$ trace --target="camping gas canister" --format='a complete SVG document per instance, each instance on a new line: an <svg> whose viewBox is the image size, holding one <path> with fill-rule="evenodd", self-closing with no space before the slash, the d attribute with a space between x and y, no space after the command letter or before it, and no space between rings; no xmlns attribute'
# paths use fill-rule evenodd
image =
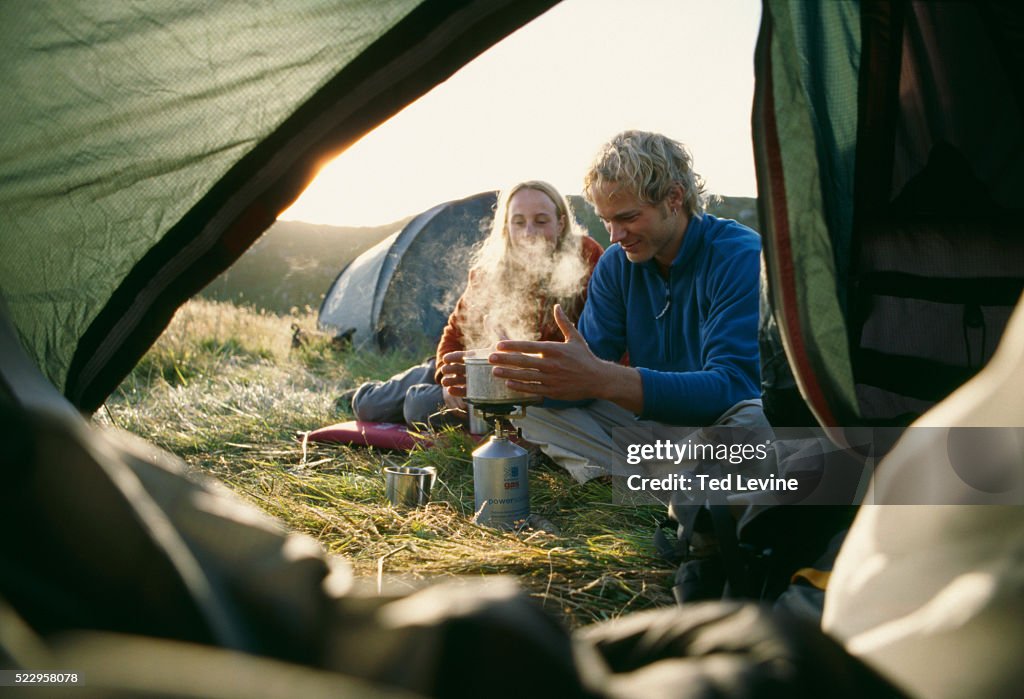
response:
<svg viewBox="0 0 1024 699"><path fill-rule="evenodd" d="M473 452L474 494L475 509L478 523L497 528L512 529L517 521L525 520L530 514L528 483L528 451L510 441L499 426L489 440Z"/></svg>

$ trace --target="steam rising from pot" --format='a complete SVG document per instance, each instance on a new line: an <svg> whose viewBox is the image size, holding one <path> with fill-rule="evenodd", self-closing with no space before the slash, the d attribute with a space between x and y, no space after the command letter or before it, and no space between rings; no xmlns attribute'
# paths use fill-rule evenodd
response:
<svg viewBox="0 0 1024 699"><path fill-rule="evenodd" d="M582 255L580 237L570 233L563 238L559 247L554 250L548 241L538 238L520 242L495 261L488 260L487 240L477 257L464 298L462 328L466 348L490 347L501 339L540 340L542 327L554 327L553 306L560 302L568 310L582 292L588 271L588 266Z"/></svg>

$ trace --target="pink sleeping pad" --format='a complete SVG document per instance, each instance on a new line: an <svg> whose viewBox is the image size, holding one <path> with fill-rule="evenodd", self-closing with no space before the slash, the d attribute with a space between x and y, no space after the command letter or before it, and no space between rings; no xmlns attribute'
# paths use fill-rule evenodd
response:
<svg viewBox="0 0 1024 699"><path fill-rule="evenodd" d="M310 441L365 446L408 451L417 445L428 447L433 444L428 433L412 433L405 424L397 423L358 421L347 421L319 428L309 433L306 438ZM470 435L474 441L481 442L487 435Z"/></svg>
<svg viewBox="0 0 1024 699"><path fill-rule="evenodd" d="M411 433L404 424L396 423L356 421L347 421L319 428L309 433L307 439L311 441L339 443L400 450L409 450L417 444L429 445L430 441L426 437Z"/></svg>

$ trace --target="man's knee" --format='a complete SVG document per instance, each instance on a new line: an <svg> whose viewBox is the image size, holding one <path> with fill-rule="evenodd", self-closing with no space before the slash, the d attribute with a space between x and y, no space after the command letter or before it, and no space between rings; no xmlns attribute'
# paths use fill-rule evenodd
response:
<svg viewBox="0 0 1024 699"><path fill-rule="evenodd" d="M769 422L763 408L762 399L748 399L736 403L723 413L713 424L717 426L763 427L769 426Z"/></svg>

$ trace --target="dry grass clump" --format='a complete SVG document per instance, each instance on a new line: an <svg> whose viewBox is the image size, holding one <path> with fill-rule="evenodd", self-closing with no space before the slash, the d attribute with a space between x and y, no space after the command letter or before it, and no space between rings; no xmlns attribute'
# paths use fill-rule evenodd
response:
<svg viewBox="0 0 1024 699"><path fill-rule="evenodd" d="M538 467L530 472L531 501L535 515L555 526L507 533L473 524L472 440L461 431L448 431L408 454L305 442L303 432L351 417L333 405L339 392L369 378L384 378L422 359L418 356L341 352L316 331L312 312L283 317L216 302L193 300L181 309L170 326L96 418L135 432L183 458L195 472L215 477L295 530L314 536L330 552L347 558L366 587L420 586L441 577L513 574L538 602L573 626L671 602L667 587L673 571L654 554L650 536L662 512L657 508L613 506L609 483L577 484L561 469ZM430 505L420 509L398 510L386 503L381 469L386 461L434 466L439 470ZM292 324L298 324L307 339L299 348L291 347Z"/></svg>

